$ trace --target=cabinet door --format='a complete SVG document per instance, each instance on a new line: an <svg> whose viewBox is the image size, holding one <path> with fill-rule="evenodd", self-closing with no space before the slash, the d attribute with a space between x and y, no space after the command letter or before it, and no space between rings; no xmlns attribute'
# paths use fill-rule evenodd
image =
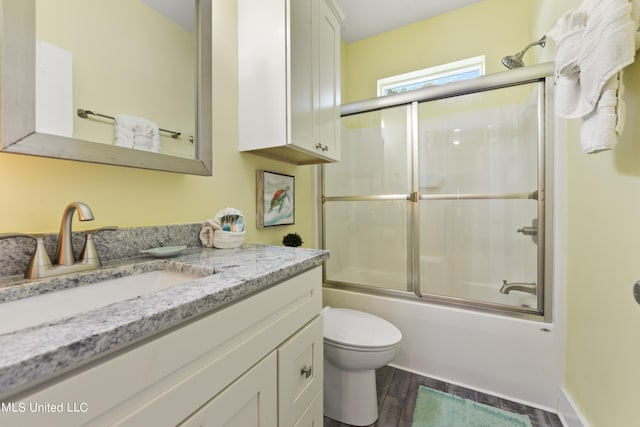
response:
<svg viewBox="0 0 640 427"><path fill-rule="evenodd" d="M199 427L216 427L220 426L229 427L277 427L277 359L274 351L201 408L180 424L180 426Z"/></svg>
<svg viewBox="0 0 640 427"><path fill-rule="evenodd" d="M333 160L340 160L340 47L340 23L325 0L317 0L319 4L318 35L318 101L318 141L322 146L324 151L323 155Z"/></svg>
<svg viewBox="0 0 640 427"><path fill-rule="evenodd" d="M322 316L317 316L316 318L282 344L278 350L278 389L279 427L292 427L308 409L312 402L322 390L323 376L323 341ZM320 399L319 410L307 414L305 419L313 419L322 418L322 399Z"/></svg>
<svg viewBox="0 0 640 427"><path fill-rule="evenodd" d="M314 70L317 66L317 56L314 48L316 36L315 32L316 10L316 0L289 0L290 11L290 31L289 35L290 51L289 65L291 75L290 88L288 95L290 106L290 131L288 143L309 151L315 151L315 129L318 125L314 115L317 110L318 99L315 93L317 85L317 74Z"/></svg>

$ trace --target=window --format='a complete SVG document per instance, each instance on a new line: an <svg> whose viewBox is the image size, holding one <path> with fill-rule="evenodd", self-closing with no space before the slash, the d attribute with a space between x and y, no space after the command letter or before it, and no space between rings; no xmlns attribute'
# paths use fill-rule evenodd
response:
<svg viewBox="0 0 640 427"><path fill-rule="evenodd" d="M377 80L377 92L378 96L382 96L401 93L419 89L434 85L437 85L474 78L483 75L485 71L485 55L474 57L441 65Z"/></svg>

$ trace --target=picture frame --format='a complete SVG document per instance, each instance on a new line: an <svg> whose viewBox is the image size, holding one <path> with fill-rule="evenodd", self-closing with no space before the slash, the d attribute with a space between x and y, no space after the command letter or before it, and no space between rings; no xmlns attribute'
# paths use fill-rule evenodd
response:
<svg viewBox="0 0 640 427"><path fill-rule="evenodd" d="M289 175L263 170L256 170L256 214L257 228L262 229L268 227L295 224L295 176Z"/></svg>

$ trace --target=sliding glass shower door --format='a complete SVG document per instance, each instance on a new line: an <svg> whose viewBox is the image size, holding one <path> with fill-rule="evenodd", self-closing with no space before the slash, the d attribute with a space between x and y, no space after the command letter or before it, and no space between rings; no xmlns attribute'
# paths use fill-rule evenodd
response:
<svg viewBox="0 0 640 427"><path fill-rule="evenodd" d="M539 88L537 84L527 84L420 103L418 108L419 206L419 261L420 289L422 293L462 299L538 309L538 231L542 222L539 217L538 190L545 183L539 181ZM517 283L519 290L510 290Z"/></svg>
<svg viewBox="0 0 640 427"><path fill-rule="evenodd" d="M411 208L406 202L411 186L411 125L408 106L394 108L342 118L342 161L329 166L324 172L324 235L325 247L331 249L331 261L326 264L326 277L335 282L370 287L405 291L410 290L408 267L410 256L408 249L409 212Z"/></svg>
<svg viewBox="0 0 640 427"><path fill-rule="evenodd" d="M332 256L325 266L325 281L328 285L369 292L383 293L541 316L544 312L545 148L545 83L543 79L408 103L347 116L342 119L342 162L323 166L323 241Z"/></svg>

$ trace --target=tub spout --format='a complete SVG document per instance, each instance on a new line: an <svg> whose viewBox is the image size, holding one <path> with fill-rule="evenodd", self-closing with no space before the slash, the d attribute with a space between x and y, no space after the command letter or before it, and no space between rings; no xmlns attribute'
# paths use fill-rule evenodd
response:
<svg viewBox="0 0 640 427"><path fill-rule="evenodd" d="M503 284L499 291L504 294L508 294L512 291L519 291L534 294L532 295L537 295L537 285L535 282L531 283L524 283L518 282L508 283L507 280L503 280Z"/></svg>

